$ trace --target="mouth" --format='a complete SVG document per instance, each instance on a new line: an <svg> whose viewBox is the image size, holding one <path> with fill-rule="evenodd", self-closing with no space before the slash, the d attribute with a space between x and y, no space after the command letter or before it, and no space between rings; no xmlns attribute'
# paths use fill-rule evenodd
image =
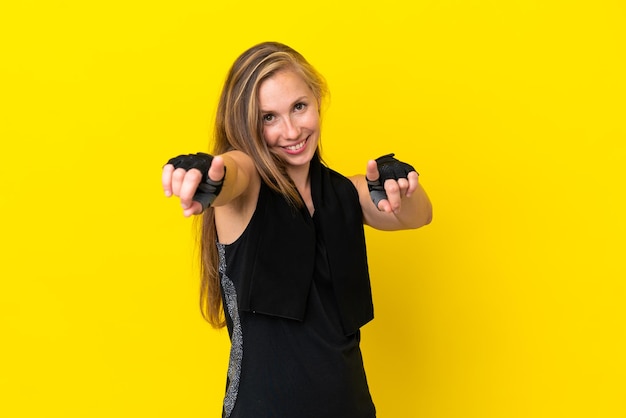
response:
<svg viewBox="0 0 626 418"><path fill-rule="evenodd" d="M305 147L307 140L308 142L308 136L307 138L300 142L296 144L289 146L282 147L289 153L297 153Z"/></svg>

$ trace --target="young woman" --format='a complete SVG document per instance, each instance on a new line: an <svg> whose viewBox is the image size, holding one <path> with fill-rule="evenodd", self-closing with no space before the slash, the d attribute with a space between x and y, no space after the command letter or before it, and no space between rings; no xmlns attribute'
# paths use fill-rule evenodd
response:
<svg viewBox="0 0 626 418"><path fill-rule="evenodd" d="M250 48L234 62L224 86L218 108L213 155L199 153L175 157L164 166L162 181L166 195L179 197L185 216L203 214L201 304L203 315L215 327L227 326L232 343L223 413L226 418L336 418L375 418L375 408L369 392L359 346L361 326L374 318L367 263L363 224L382 230L414 229L431 222L431 205L412 167L388 155L367 162L366 174L346 178L320 163L320 109L326 90L323 79L300 54L282 43L263 43Z"/></svg>

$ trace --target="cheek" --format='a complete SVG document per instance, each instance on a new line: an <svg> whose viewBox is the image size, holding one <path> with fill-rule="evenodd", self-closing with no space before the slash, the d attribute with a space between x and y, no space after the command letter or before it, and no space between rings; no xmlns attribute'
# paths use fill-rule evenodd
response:
<svg viewBox="0 0 626 418"><path fill-rule="evenodd" d="M264 127L263 132L263 136L266 143L271 146L277 143L277 138L276 134L272 128L270 127Z"/></svg>
<svg viewBox="0 0 626 418"><path fill-rule="evenodd" d="M310 130L315 130L319 129L319 115L315 112L309 112L311 113L307 114L306 123L307 128L312 129Z"/></svg>

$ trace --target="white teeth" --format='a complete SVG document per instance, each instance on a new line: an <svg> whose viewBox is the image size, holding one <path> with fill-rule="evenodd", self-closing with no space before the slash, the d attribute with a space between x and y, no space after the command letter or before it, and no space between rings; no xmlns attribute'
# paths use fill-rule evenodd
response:
<svg viewBox="0 0 626 418"><path fill-rule="evenodd" d="M292 146L286 147L285 147L287 150L294 151L301 149L304 145L306 141L302 141L301 143Z"/></svg>

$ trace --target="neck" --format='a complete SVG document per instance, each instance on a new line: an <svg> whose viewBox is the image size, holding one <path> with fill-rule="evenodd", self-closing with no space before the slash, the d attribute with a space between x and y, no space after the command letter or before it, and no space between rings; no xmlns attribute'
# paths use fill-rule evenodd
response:
<svg viewBox="0 0 626 418"><path fill-rule="evenodd" d="M309 189L310 184L310 180L309 171L310 163L304 166L293 167L287 168L287 173L294 183L301 194L304 191Z"/></svg>

